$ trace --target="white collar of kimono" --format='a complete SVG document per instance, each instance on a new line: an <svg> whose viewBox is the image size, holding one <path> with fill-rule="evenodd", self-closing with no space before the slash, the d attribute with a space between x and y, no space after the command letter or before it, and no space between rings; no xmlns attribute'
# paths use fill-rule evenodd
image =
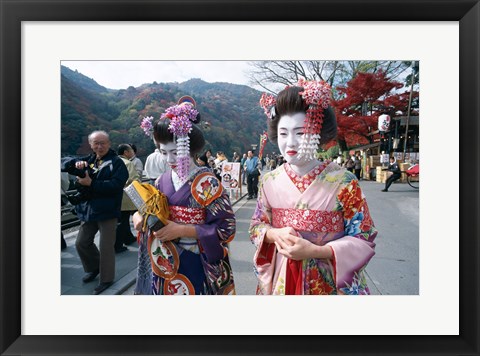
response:
<svg viewBox="0 0 480 356"><path fill-rule="evenodd" d="M175 170L172 170L172 181L176 192L177 191L196 173L196 171L200 169L200 167L198 167L195 165L194 164L192 168L192 163L190 166L190 170L187 178L183 183L182 181L178 175Z"/></svg>

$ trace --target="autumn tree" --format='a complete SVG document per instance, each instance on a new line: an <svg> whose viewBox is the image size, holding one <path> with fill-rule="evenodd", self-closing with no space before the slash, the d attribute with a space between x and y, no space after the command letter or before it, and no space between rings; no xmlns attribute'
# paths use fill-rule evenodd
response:
<svg viewBox="0 0 480 356"><path fill-rule="evenodd" d="M404 85L400 82L392 80L385 72L381 71L374 73L359 73L344 86L337 87L337 91L340 98L332 102L335 108L338 127L337 141L341 149L345 151L350 147L371 143L372 136L368 134L377 129L378 116L385 113L394 116L399 110L402 114L407 111L409 95L409 92L398 92ZM413 97L418 98L418 91Z"/></svg>
<svg viewBox="0 0 480 356"><path fill-rule="evenodd" d="M330 84L332 88L332 94L336 108L338 125L338 143L344 152L349 147L370 142L371 137L367 134L376 129L378 114L389 113L392 117L398 111L406 113L408 105L408 93L398 93L398 89L402 87L402 82L406 84L412 67L416 82L418 82L418 62L406 61L256 61L249 63L252 69L249 74L251 84L275 94L287 85L294 85L301 78L309 80L321 80ZM414 92L412 108L418 108L418 93ZM326 148L336 144L332 142Z"/></svg>

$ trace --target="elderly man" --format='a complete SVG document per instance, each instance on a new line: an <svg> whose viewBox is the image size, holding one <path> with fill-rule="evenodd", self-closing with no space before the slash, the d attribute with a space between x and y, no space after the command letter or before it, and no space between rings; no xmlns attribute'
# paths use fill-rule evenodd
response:
<svg viewBox="0 0 480 356"><path fill-rule="evenodd" d="M82 279L84 283L92 282L100 273L100 283L94 290L93 294L100 294L114 283L115 271L115 258L114 245L116 237L116 230L117 220L121 215L121 205L124 186L128 178L128 172L124 163L110 147L109 135L104 131L94 131L88 137L89 144L94 153L86 157L76 160L75 165L76 169L85 169L85 177L77 177L78 183L89 189L88 199L79 203L76 207L77 215L81 222L76 242L76 248L82 262L86 274ZM98 230L100 233L100 251L94 243L94 238Z"/></svg>

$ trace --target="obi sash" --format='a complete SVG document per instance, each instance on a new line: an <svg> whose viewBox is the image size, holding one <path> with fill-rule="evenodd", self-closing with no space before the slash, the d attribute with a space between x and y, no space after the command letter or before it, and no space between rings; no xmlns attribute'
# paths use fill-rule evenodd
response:
<svg viewBox="0 0 480 356"><path fill-rule="evenodd" d="M317 233L336 233L344 231L344 227L343 212L306 209L290 209L272 208L272 226L276 228L291 227L297 231ZM302 273L302 261L297 261L288 259L286 269L285 295L297 295L302 294L302 284L303 280Z"/></svg>
<svg viewBox="0 0 480 356"><path fill-rule="evenodd" d="M290 209L272 208L272 226L275 228L291 227L298 231L303 231L321 233L335 233L344 231L344 226L343 213L336 211L330 211L306 209Z"/></svg>
<svg viewBox="0 0 480 356"><path fill-rule="evenodd" d="M175 222L180 222L186 224L201 224L205 223L206 213L205 209L201 208L194 208L181 206L177 206L169 205L170 216L171 220Z"/></svg>
<svg viewBox="0 0 480 356"><path fill-rule="evenodd" d="M178 206L170 205L169 208L170 213L170 217L172 221L187 224L192 224L196 225L205 223L206 217L206 210L203 208L194 208L182 206ZM200 252L198 244L196 240L188 238L181 238L176 241L176 246L197 254Z"/></svg>

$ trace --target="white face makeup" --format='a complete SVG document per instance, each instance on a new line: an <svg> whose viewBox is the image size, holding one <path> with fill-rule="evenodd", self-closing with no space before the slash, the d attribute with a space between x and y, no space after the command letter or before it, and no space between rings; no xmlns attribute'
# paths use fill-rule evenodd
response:
<svg viewBox="0 0 480 356"><path fill-rule="evenodd" d="M303 138L304 121L306 116L304 113L297 113L293 115L286 115L282 116L279 122L277 130L278 138L278 145L280 152L287 162L296 173L302 176L310 171L318 163L316 160L308 161L305 157L299 158L299 151Z"/></svg>
<svg viewBox="0 0 480 356"><path fill-rule="evenodd" d="M160 153L172 170L176 171L177 165L177 146L175 142L170 142L166 144L164 144L160 143L159 148Z"/></svg>
<svg viewBox="0 0 480 356"><path fill-rule="evenodd" d="M279 122L277 130L278 138L278 144L280 152L287 162L291 165L299 165L305 159L298 159L298 152L302 141L303 129L305 117L305 113L297 113L291 116L287 115L282 116Z"/></svg>

